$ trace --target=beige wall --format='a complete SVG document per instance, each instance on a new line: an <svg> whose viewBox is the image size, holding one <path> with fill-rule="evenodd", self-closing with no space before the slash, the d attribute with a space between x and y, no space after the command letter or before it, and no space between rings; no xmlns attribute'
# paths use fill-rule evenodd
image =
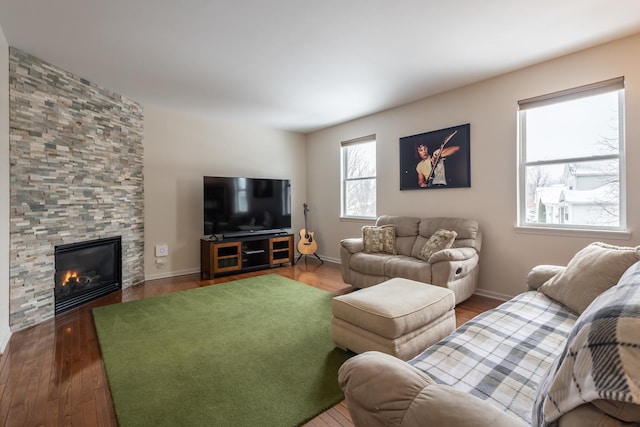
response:
<svg viewBox="0 0 640 427"><path fill-rule="evenodd" d="M305 170L306 148L304 135L295 133L256 127L145 106L144 156L145 230L145 277L149 279L200 271L199 242L203 232L202 179L204 175L219 176L242 176L263 178L288 178L292 180L293 230L301 229L303 220L300 213L306 192L306 175ZM156 265L155 248L156 244L169 244L169 255L164 266Z"/></svg>
<svg viewBox="0 0 640 427"><path fill-rule="evenodd" d="M313 209L309 228L315 231L321 256L335 260L339 259L339 242L343 237L360 235L360 228L368 222L340 219L340 141L376 133L377 137L378 184L377 201L378 214L390 214L420 216L457 216L478 218L484 233L479 286L485 294L502 297L511 296L525 289L525 276L532 266L543 263L565 264L574 253L592 241L599 240L620 245L640 245L640 202L635 185L640 179L640 122L636 118L640 116L640 55L640 34L632 37L547 62L417 102L310 134L307 139L308 201ZM517 100L625 75L626 99L627 181L629 189L627 204L628 228L632 233L631 240L599 235L566 236L545 234L529 234L516 231L516 200ZM471 188L422 191L399 191L399 138L466 123L471 123Z"/></svg>
<svg viewBox="0 0 640 427"><path fill-rule="evenodd" d="M0 353L2 353L10 337L9 322L9 206L10 193L9 188L9 88L8 44L1 28L0 27L0 208L0 315Z"/></svg>

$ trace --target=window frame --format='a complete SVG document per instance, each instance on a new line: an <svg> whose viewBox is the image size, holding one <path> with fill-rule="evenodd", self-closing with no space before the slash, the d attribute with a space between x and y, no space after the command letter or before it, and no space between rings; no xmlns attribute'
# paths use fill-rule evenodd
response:
<svg viewBox="0 0 640 427"><path fill-rule="evenodd" d="M346 211L347 189L347 185L349 182L369 180L373 180L377 194L377 158L376 161L374 175L352 178L348 178L349 175L347 169L348 163L347 158L348 148L355 145L371 143L374 145L374 151L376 150L377 144L376 134L370 135L341 142L340 152L341 164L341 189L340 218L349 219L364 219L368 220L377 218L377 196L376 199L376 203L374 206L374 212L373 216L350 215Z"/></svg>
<svg viewBox="0 0 640 427"><path fill-rule="evenodd" d="M536 231L547 232L552 230L571 233L577 232L598 235L605 233L617 234L622 233L628 235L626 211L626 157L625 134L625 105L624 76L608 80L518 101L518 167L517 223L516 228L527 232ZM618 226L594 225L558 223L541 223L527 222L526 192L527 188L527 167L536 166L544 166L607 160L617 160L618 166L619 199L618 206ZM526 111L531 108L548 105L552 105L571 100L589 97L610 92L618 92L618 153L580 157L567 157L548 160L527 161L526 120Z"/></svg>

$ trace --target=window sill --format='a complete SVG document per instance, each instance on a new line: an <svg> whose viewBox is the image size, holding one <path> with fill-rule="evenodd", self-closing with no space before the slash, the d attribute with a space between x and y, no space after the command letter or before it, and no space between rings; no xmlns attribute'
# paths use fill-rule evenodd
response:
<svg viewBox="0 0 640 427"><path fill-rule="evenodd" d="M514 229L517 233L543 235L578 237L583 237L604 238L620 240L630 240L631 236L631 232L622 230L601 230L579 229L570 229L560 228L542 227L520 226L515 226Z"/></svg>
<svg viewBox="0 0 640 427"><path fill-rule="evenodd" d="M348 216L340 216L339 220L354 221L370 221L375 222L377 218L375 217L366 217Z"/></svg>

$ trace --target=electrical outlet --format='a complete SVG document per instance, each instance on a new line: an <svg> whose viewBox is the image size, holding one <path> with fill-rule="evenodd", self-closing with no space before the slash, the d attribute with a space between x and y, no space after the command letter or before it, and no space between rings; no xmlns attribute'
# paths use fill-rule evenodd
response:
<svg viewBox="0 0 640 427"><path fill-rule="evenodd" d="M166 244L159 244L155 246L155 256L158 257L166 257L169 255L168 252L168 245Z"/></svg>

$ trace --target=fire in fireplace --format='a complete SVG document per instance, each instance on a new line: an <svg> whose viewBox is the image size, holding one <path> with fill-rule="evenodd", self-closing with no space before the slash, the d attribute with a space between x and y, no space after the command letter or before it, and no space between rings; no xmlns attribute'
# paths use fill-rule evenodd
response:
<svg viewBox="0 0 640 427"><path fill-rule="evenodd" d="M55 247L55 286L54 290L55 302L55 315L117 290L121 289L122 264L121 255L121 236L58 246Z"/></svg>

